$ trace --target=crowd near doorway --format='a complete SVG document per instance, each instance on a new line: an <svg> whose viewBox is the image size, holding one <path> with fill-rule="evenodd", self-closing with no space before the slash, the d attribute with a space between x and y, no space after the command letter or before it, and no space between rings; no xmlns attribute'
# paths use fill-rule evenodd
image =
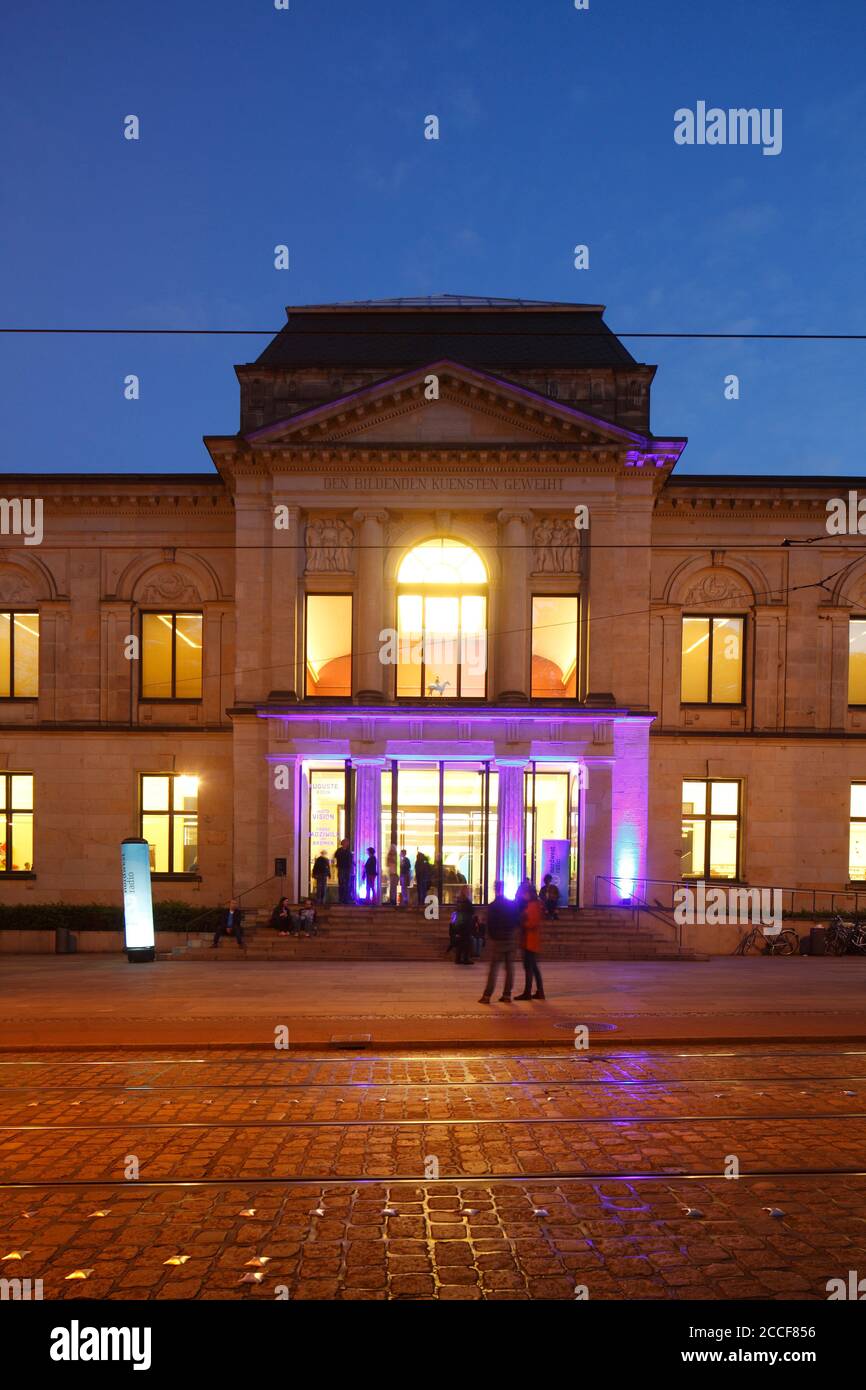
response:
<svg viewBox="0 0 866 1390"><path fill-rule="evenodd" d="M377 901L388 901L389 887L386 868L390 846L405 852L413 868L412 904L416 903L414 867L419 854L426 860L428 890L443 904L452 904L464 888L470 890L473 902L486 902L492 894L496 870L498 771L488 760L392 760L384 765L381 777L381 826L377 853L380 872ZM579 888L580 769L577 764L528 762L525 777L525 875L540 886L549 863L558 862L561 902L578 905ZM349 761L324 761L307 766L308 789L305 862L301 866L302 891L313 891L312 867L322 852L331 859L343 838L351 839L352 770ZM336 901L336 872L333 868L326 901Z"/></svg>

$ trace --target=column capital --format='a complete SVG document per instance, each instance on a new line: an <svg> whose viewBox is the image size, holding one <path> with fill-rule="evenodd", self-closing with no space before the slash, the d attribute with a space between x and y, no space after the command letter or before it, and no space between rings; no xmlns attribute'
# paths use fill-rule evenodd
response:
<svg viewBox="0 0 866 1390"><path fill-rule="evenodd" d="M497 514L497 520L502 524L507 524L513 522L517 522L527 525L531 523L533 519L533 512L528 510L512 509L502 509Z"/></svg>
<svg viewBox="0 0 866 1390"><path fill-rule="evenodd" d="M383 509L370 509L360 508L352 512L352 519L359 524L369 521L377 522L383 524L388 520L389 514L387 510Z"/></svg>

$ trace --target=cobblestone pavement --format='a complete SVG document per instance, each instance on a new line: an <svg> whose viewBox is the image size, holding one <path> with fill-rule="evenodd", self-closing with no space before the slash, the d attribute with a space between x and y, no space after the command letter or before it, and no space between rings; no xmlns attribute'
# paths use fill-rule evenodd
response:
<svg viewBox="0 0 866 1390"><path fill-rule="evenodd" d="M353 1055L172 1054L121 1060L116 1053L4 1055L0 1076L0 1278L43 1279L44 1298L573 1299L578 1285L592 1298L826 1298L826 1281L866 1268L866 1049L851 1045L638 1050L627 1048L483 1054ZM90 1270L86 1280L66 1278L75 1270ZM740 1180L725 1178L737 1162Z"/></svg>

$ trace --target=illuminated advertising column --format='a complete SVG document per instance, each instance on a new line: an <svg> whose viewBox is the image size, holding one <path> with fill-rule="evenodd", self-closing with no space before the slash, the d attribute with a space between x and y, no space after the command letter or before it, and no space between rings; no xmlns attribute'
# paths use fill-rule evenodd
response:
<svg viewBox="0 0 866 1390"><path fill-rule="evenodd" d="M121 843L122 863L122 879L124 910L124 943L130 963L153 961L155 957L155 942L151 890L150 847L146 840L131 837Z"/></svg>
<svg viewBox="0 0 866 1390"><path fill-rule="evenodd" d="M515 760L497 758L498 781L497 836L497 862L496 879L502 881L506 898L513 899L524 876L525 846L524 783L525 759Z"/></svg>

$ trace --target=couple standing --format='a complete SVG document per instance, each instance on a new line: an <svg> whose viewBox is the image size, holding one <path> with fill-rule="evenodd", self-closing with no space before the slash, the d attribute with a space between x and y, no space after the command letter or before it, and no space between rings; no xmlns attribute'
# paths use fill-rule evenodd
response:
<svg viewBox="0 0 866 1390"><path fill-rule="evenodd" d="M489 1005L496 984L500 963L504 963L505 978L500 1002L511 1002L514 976L514 961L519 933L525 975L524 992L514 998L520 1000L545 999L542 979L538 963L542 910L535 887L528 879L523 881L513 903L504 896L504 884L499 881L494 884L495 895L487 910L487 934L491 942L490 966L486 985L479 1002ZM537 991L532 993L533 981Z"/></svg>

